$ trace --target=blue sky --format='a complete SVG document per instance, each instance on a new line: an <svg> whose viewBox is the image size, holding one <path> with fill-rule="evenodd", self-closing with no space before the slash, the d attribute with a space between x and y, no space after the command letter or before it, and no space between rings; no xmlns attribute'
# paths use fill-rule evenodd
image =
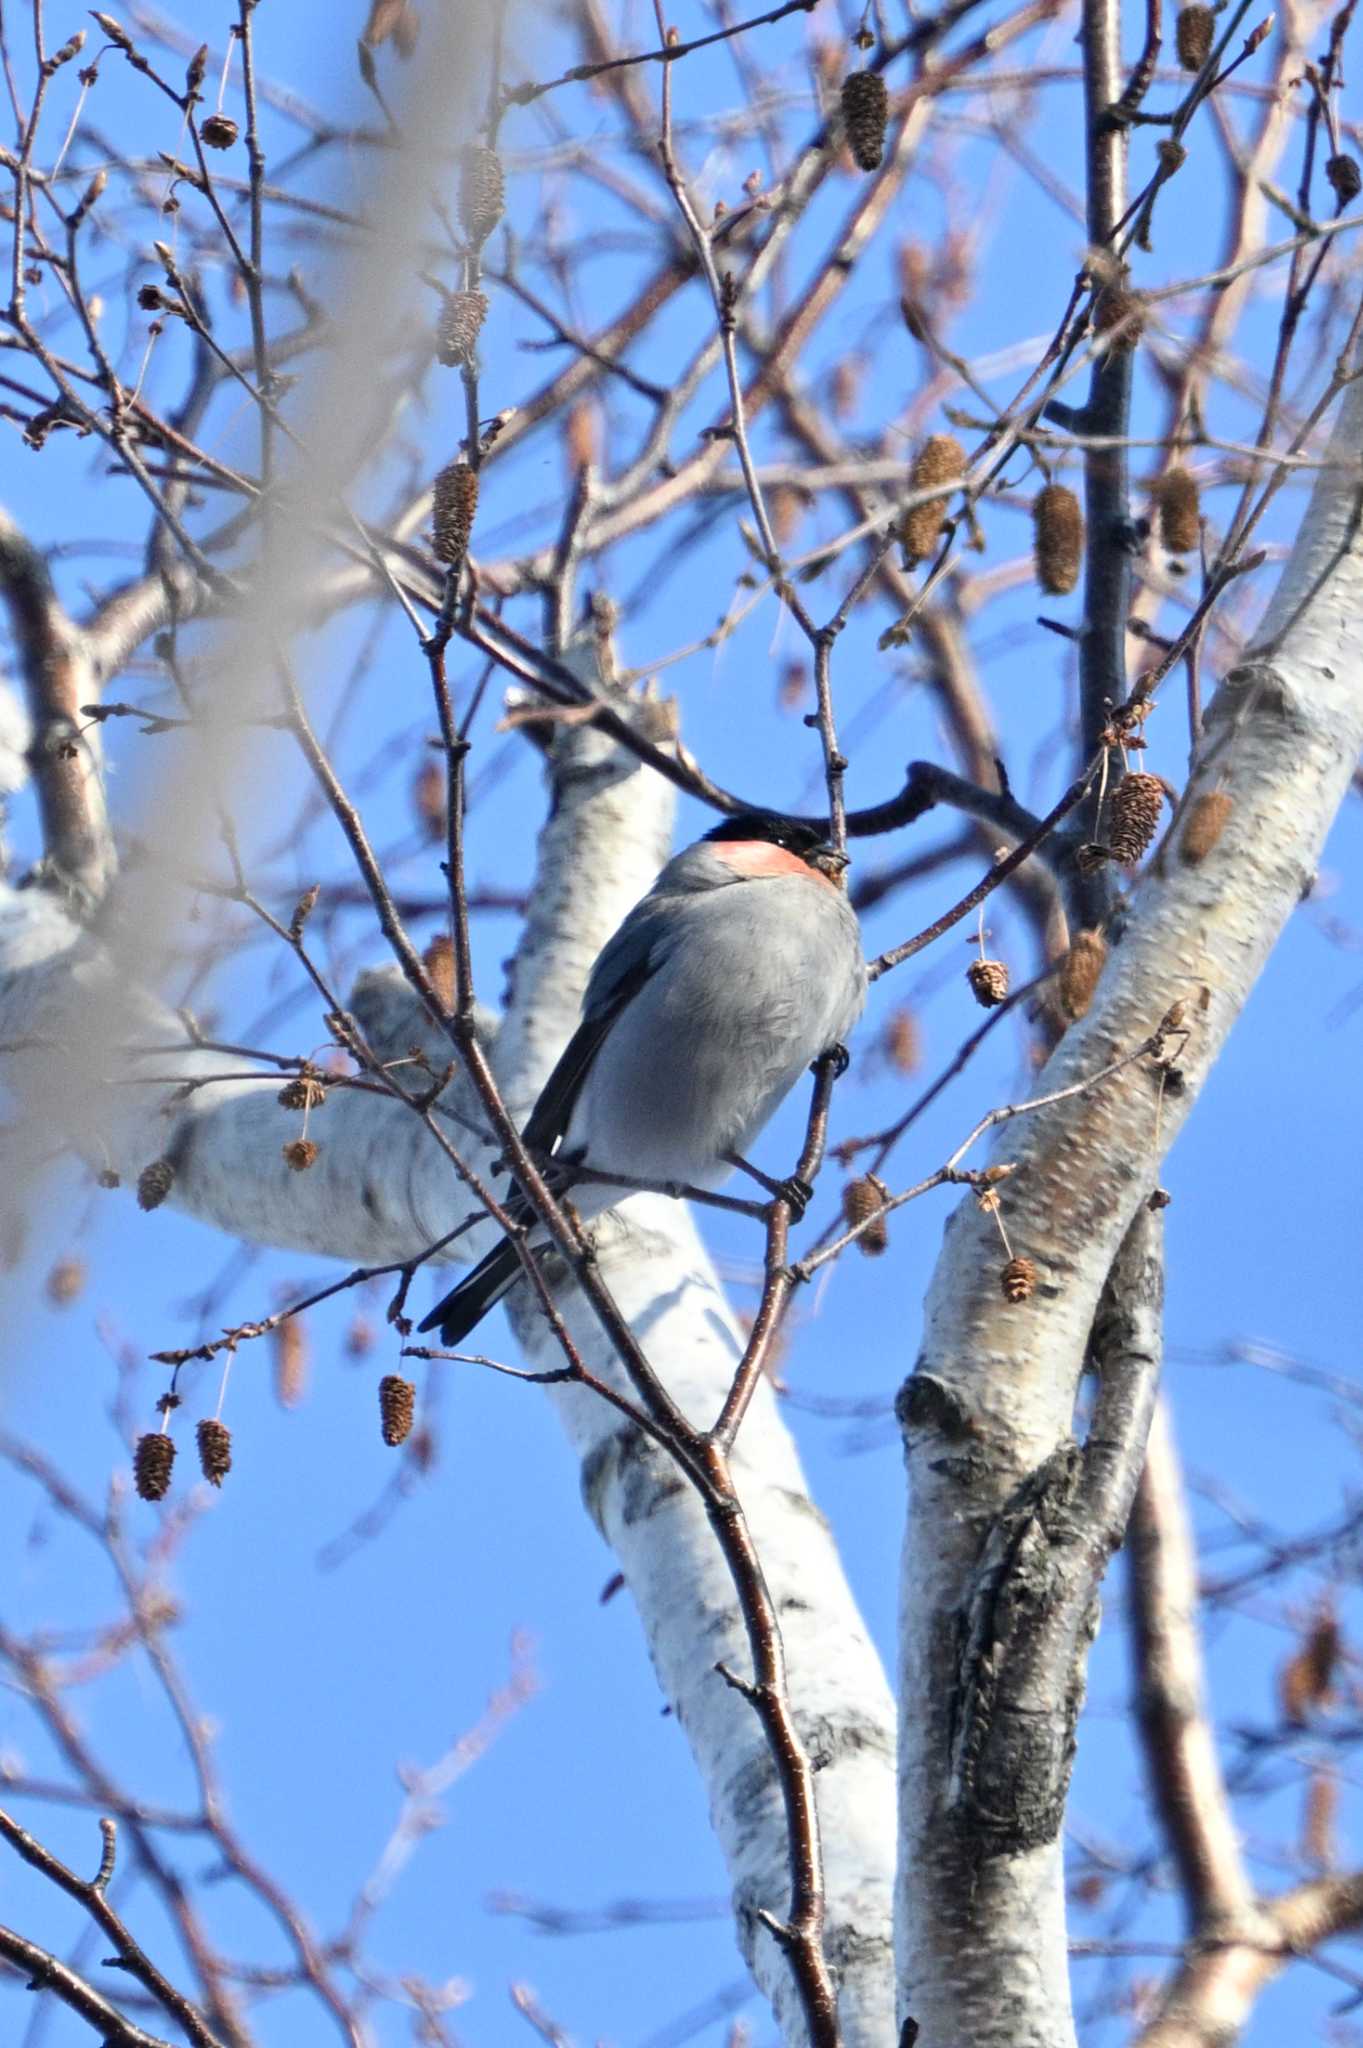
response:
<svg viewBox="0 0 1363 2048"><path fill-rule="evenodd" d="M239 1837L328 1934L342 1922L399 1811L395 1762L429 1766L479 1720L524 1638L540 1685L440 1799L444 1825L424 1837L375 1916L371 1953L384 1970L468 1982L457 2033L471 2044L529 2039L506 1988L525 1980L572 2038L662 2048L691 2010L742 1974L723 1910L724 1876L678 1730L664 1714L627 1600L601 1601L613 1564L580 1509L571 1458L534 1390L445 1366L429 1388L438 1457L379 1534L328 1566L323 1553L391 1483L395 1459L379 1444L373 1382L395 1362L387 1336L362 1360L346 1356L353 1299L310 1314L308 1397L288 1414L275 1404L263 1345L241 1354L229 1394L237 1467L163 1568L183 1618L172 1639L205 1717ZM1247 1338L1356 1381L1359 1348L1356 1072L1363 957L1325 932L1326 915L1359 930L1360 806L1348 802L1322 861L1322 896L1296 915L1168 1167L1168 1381L1202 1531L1224 1543L1236 1503L1290 1534L1330 1521L1357 1498L1356 1445L1334 1399L1259 1367L1198 1362ZM233 1273L233 1248L202 1227L58 1171L7 1299L8 1428L42 1445L95 1501L125 1464L115 1405L123 1389L146 1420L163 1380L145 1352L196 1338L330 1276L321 1262L266 1254ZM898 1221L891 1259L846 1261L800 1312L785 1361L791 1423L876 1638L890 1656L904 1497L888 1404L914 1357L919 1309L946 1210L935 1196ZM1017 385L1062 306L1081 250L1080 229L1016 167L997 170L985 206L970 197L993 143L944 121L907 190L905 231L931 238L943 220L978 233L978 292L950 333L962 353L1019 348L987 381L1000 398ZM404 889L438 896L436 854L413 832L408 785L430 719L423 668L400 620L383 626L353 705L344 678L367 619L354 614L319 636L310 685L323 725L343 706L338 756ZM774 700L794 635L767 599L725 645L664 669L692 748L717 778L781 805L811 801L815 738ZM593 184L533 181L562 112L606 163L624 166L608 107L583 95L514 115L506 134L513 225L531 240L543 215L583 262L579 317L589 326L623 298L637 269L637 219ZM877 1128L946 1061L974 1022L960 931L880 986L835 1113L835 1137ZM44 542L98 539L54 564L70 603L118 578L143 532L140 504L89 444L61 434L38 457L0 420L0 494ZM1068 780L1072 665L1025 583L985 615L976 648L1016 787L1043 808ZM683 559L676 526L618 548L600 581L622 599L621 657L641 669L708 629L728 604L740 555L731 500ZM884 606L853 620L834 668L854 805L888 796L913 756L949 757L914 659L878 653ZM4 1624L73 1631L110 1618L115 1597L99 1553L13 1477L0 1492ZM1128 1848L1149 1838L1139 1770L1121 1718L1129 1696L1119 1563L1110 1582L1070 1814L1085 1836ZM924 358L882 307L893 269L890 238L813 344L810 375L859 350L869 358L851 433L917 432ZM1273 1676L1319 1589L1310 1574L1286 1573L1213 1632L1210 1674L1232 1756L1277 1718ZM72 1702L98 1753L148 1802L188 1798L184 1758L154 1682L132 1659ZM531 750L494 730L495 700L476 726L470 879L524 887L544 799ZM330 824L301 814L305 786L282 738L269 736L250 763L271 801L250 820L253 855L285 914L299 886L343 871ZM362 11L259 9L261 64L319 105L363 110L350 52ZM315 1004L256 942L193 991L234 1032L294 1053L323 1039ZM917 1126L895 1163L903 1185L939 1164L986 1108L1027 1090L1026 1046L1005 1028ZM730 57L720 52L677 71L678 125L704 195L737 201L754 157L693 117L740 104ZM511 530L551 532L567 486L558 437L544 434L490 478L478 530L488 556ZM488 1904L499 1893L581 1909L626 1899L716 1908L675 1924L553 1938ZM484 347L484 410L522 398L562 357L523 351L544 329L496 290ZM368 487L377 508L407 463L422 476L453 450L461 401L438 371L402 409L399 451ZM89 120L145 150L177 148L173 111L107 58ZM1343 1988L1305 1965L1262 2001L1249 2048L1324 2032ZM1195 273L1220 246L1217 206L1167 200L1145 283ZM149 823L177 741L139 741L125 724L107 729L117 809ZM827 1L745 46L777 94L808 95L807 40L839 35ZM1292 1782L1244 1811L1256 1876L1268 1888L1290 1881L1301 1786ZM206 1894L214 1937L231 1955L281 1962L282 1939L234 1882ZM63 1946L78 1919L7 1859L0 1861L0 1918ZM975 857L866 920L871 953L918 928L976 877ZM1018 138L1074 178L1073 85L1045 87ZM694 292L668 312L632 361L659 382L676 377L704 317ZM255 2023L265 2048L311 2048L336 2036L316 2002L294 1995L264 2004ZM0 1756L39 1777L58 1771L18 1691L0 1688ZM27 1801L22 1816L74 1864L96 1860L94 1816ZM925 1063L906 1081L872 1053L889 1007L909 1000L920 1020ZM986 569L1022 553L1032 480L988 515ZM100 247L115 358L132 375L146 321L122 331L122 249ZM480 990L495 997L516 921L498 912L475 921ZM341 978L380 953L358 910L330 925L329 962ZM788 288L824 245L853 190L840 176L813 207ZM1151 767L1180 780L1187 746L1174 699L1151 726ZM88 1263L85 1292L61 1310L45 1302L42 1276L63 1253ZM1032 970L1025 924L995 898L994 945L1021 978ZM1247 314L1244 346L1260 357L1276 323L1280 268ZM1075 62L1068 16L1020 48L1056 68ZM755 1252L741 1228L707 1218L707 1234L741 1279ZM793 1159L802 1111L792 1103L762 1145L769 1162ZM878 1404L879 1422L812 1414L797 1397ZM518 33L542 70L560 36L527 12ZM713 380L677 428L683 452L720 403ZM174 1954L145 1890L130 1902L142 1938ZM605 431L618 455L639 415L613 391ZM156 1545L164 1516L133 1501L127 1526L138 1545ZM198 4L180 18L217 47L227 10ZM1253 426L1249 402L1221 396L1216 425L1230 437ZM173 334L151 372L168 400L184 356ZM223 410L213 447L249 449L245 417ZM1138 433L1161 417L1148 367L1138 381ZM1343 1750L1342 1855L1359 1846ZM1158 1900L1135 1928L1167 1941L1176 1921ZM288 250L324 293L330 272L307 243ZM201 1878L203 1851L167 1836L171 1862ZM40 2037L51 2048L89 2036L56 2014ZM117 693L152 702L161 683L143 667ZM213 1406L216 1374L186 1384L192 1414ZM374 2021L382 2044L411 2037L392 2006ZM836 530L822 507L801 529L800 547ZM936 817L916 828L915 849L957 830ZM1301 502L1288 497L1268 532L1289 537ZM842 586L825 576L810 599L830 611ZM74 145L82 164L100 160L94 127ZM653 37L642 10L624 29L634 47ZM1081 2005L1103 1965L1076 1964ZM32 817L19 805L14 839L31 851ZM810 1215L814 1232L835 1200L832 1179ZM486 1333L494 1353L511 1350L501 1318ZM717 2019L690 2037L710 2046L725 2038ZM192 1298L228 1273L207 1314ZM297 134L272 116L272 154ZM707 821L683 803L679 839ZM364 157L340 173L362 194ZM28 2022L15 1993L9 2039Z"/></svg>

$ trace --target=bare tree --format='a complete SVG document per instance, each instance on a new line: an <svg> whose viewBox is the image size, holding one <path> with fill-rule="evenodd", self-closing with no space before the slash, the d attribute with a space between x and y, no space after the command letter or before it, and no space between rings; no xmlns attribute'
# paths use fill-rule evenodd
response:
<svg viewBox="0 0 1363 2048"><path fill-rule="evenodd" d="M1358 172L1339 105L1350 5L1259 19L1248 3L1122 21L1116 0L826 18L801 0L737 21L725 5L643 29L575 0L561 21L373 0L350 101L319 111L271 69L272 9L244 0L190 26L138 5L78 30L37 0L0 16L14 133L1 406L17 459L71 482L70 526L53 547L16 479L0 542L18 695L0 696L0 796L18 798L0 901L0 1041L12 1104L6 1197L15 1220L40 1215L55 1155L74 1152L99 1184L245 1243L322 1254L345 1269L323 1287L157 1348L157 1419L137 1418L131 1365L116 1397L139 1494L169 1503L160 1537L139 1544L121 1485L100 1501L33 1442L5 1438L7 1460L112 1566L126 1613L87 1650L99 1674L145 1656L189 1751L196 1807L158 1810L103 1766L41 1638L0 1619L0 1654L62 1772L8 1771L16 1801L88 1804L104 1827L96 1876L69 1870L30 1822L0 1815L8 1847L81 1907L126 1976L106 1991L88 1960L0 1928L0 1960L111 2043L264 2041L272 1995L302 1986L356 2045L394 1999L433 2042L454 2040L449 1989L383 1976L365 1949L375 1900L420 1833L418 1788L345 1927L325 1941L234 1832L158 1589L198 1499L182 1480L188 1410L206 1481L231 1471L225 1367L268 1342L287 1390L306 1312L334 1294L390 1291L381 1423L411 1484L432 1444L416 1406L409 1293L422 1267L476 1256L502 1225L508 1166L548 1233L509 1303L520 1357L463 1364L537 1382L555 1405L710 1804L744 1957L790 2043L1059 2048L1075 2039L1062 1830L1104 1568L1127 1538L1139 1741L1188 1927L1138 2001L1143 2044L1226 2043L1268 1980L1363 1917L1363 1873L1326 1868L1265 1894L1250 1875L1204 1692L1188 1509L1158 1385L1163 1339L1162 1165L1316 864L1363 744ZM814 816L853 854L853 902L898 932L871 960L884 1125L849 1136L834 1063L815 1071L795 1173L845 1170L836 1210L803 1231L786 1181L709 1199L749 1233L753 1303L740 1317L676 1191L645 1188L588 1233L519 1137L600 948L669 853L678 796L713 816L757 805ZM913 1354L895 1338L908 1487L896 1701L794 1449L777 1356L798 1295L857 1252L903 1246L913 1204L958 1189ZM176 1830L205 1841L285 1933L288 1970L232 1967L162 1845ZM914 1006L893 993L907 962L969 935L979 952L959 987L983 1008L928 1086L912 1085ZM910 1179L902 1141L1007 1022L1031 1049L1027 1090L966 1100L953 1150ZM1328 1701L1344 1652L1325 1608L1302 1626L1273 1755ZM761 660L777 634L777 674L735 746L700 688L715 659ZM517 814L502 777L543 767L533 884L481 883ZM989 700L984 672L1010 636L1065 694L1058 722ZM989 207L1048 214L1030 302L988 244ZM163 1968L112 1897L122 1837L180 1950ZM480 917L520 913L506 1001L474 986ZM66 559L94 530L101 545L138 533L132 573L82 589ZM1113 1870L1080 1843L1070 1897L1096 1911ZM534 1682L519 1658L472 1745L514 1712ZM1303 1555L1337 1571L1354 1516L1304 1539ZM256 1003L262 942L288 972L269 1010ZM988 952L987 915L1013 920L1012 969ZM299 868L318 818L332 825L330 867ZM410 785L410 829L394 834L388 774ZM1034 809L1004 762L1033 749ZM115 806L125 763L155 796ZM1124 1965L1120 1922L1090 1945Z"/></svg>

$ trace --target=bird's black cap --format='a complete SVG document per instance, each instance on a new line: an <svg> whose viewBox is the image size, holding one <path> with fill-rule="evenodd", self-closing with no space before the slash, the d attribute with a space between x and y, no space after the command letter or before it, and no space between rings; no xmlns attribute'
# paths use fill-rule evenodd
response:
<svg viewBox="0 0 1363 2048"><path fill-rule="evenodd" d="M764 841L781 847L807 861L817 854L826 855L832 851L826 832L810 824L775 813L760 811L743 811L723 820L703 836L707 841Z"/></svg>

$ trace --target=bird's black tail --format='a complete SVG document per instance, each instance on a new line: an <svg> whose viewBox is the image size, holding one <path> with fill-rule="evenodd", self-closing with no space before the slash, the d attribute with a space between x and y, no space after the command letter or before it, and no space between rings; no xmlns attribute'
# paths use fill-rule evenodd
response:
<svg viewBox="0 0 1363 2048"><path fill-rule="evenodd" d="M419 1325L419 1332L426 1333L438 1325L442 1345L456 1346L468 1335L514 1283L522 1271L521 1261L511 1240L503 1237L457 1286L446 1295Z"/></svg>

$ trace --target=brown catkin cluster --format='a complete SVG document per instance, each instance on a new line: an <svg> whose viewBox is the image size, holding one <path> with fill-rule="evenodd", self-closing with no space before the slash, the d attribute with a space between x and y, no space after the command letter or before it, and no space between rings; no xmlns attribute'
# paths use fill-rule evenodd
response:
<svg viewBox="0 0 1363 2048"><path fill-rule="evenodd" d="M146 1212L159 1206L166 1198L174 1182L175 1170L173 1163L164 1157L148 1165L139 1175L137 1186L137 1198L139 1206Z"/></svg>
<svg viewBox="0 0 1363 2048"><path fill-rule="evenodd" d="M1336 153L1329 158L1326 165L1326 177L1334 191L1341 207L1350 205L1363 189L1363 176L1358 163L1350 154Z"/></svg>
<svg viewBox="0 0 1363 2048"><path fill-rule="evenodd" d="M454 945L447 934L439 934L433 938L423 954L423 962L438 1000L446 1011L452 1011L455 1003Z"/></svg>
<svg viewBox="0 0 1363 2048"><path fill-rule="evenodd" d="M239 134L238 124L230 117L217 112L208 116L200 126L200 136L205 146L218 150L229 150L237 141Z"/></svg>
<svg viewBox="0 0 1363 2048"><path fill-rule="evenodd" d="M1065 486L1053 482L1043 488L1033 502L1034 562L1037 581L1043 591L1053 595L1063 595L1073 591L1079 579L1084 537L1083 515L1077 495Z"/></svg>
<svg viewBox="0 0 1363 2048"><path fill-rule="evenodd" d="M1197 550L1200 536L1200 499L1197 481L1190 472L1180 466L1166 471L1157 481L1153 493L1162 544L1172 553L1183 554Z"/></svg>
<svg viewBox="0 0 1363 2048"><path fill-rule="evenodd" d="M435 478L433 498L434 551L438 559L452 567L461 566L466 556L478 502L478 480L476 472L465 462L448 463Z"/></svg>
<svg viewBox="0 0 1363 2048"><path fill-rule="evenodd" d="M846 1183L841 1194L844 1217L849 1228L867 1224L855 1242L860 1251L869 1256L880 1256L888 1247L887 1217L875 1213L881 1210L887 1194L886 1185L875 1176L867 1174ZM877 1220L868 1223L867 1219L872 1217Z"/></svg>
<svg viewBox="0 0 1363 2048"><path fill-rule="evenodd" d="M400 1446L408 1437L412 1428L415 1410L415 1388L413 1383L395 1374L387 1374L380 1380L379 1399L382 1434L385 1445L392 1447Z"/></svg>
<svg viewBox="0 0 1363 2048"><path fill-rule="evenodd" d="M1225 790L1213 790L1197 797L1190 807L1179 845L1179 858L1185 865L1198 865L1214 848L1220 839L1233 808L1233 800Z"/></svg>
<svg viewBox="0 0 1363 2048"><path fill-rule="evenodd" d="M1103 288L1096 297L1093 312L1094 327L1099 334L1109 336L1111 349L1126 352L1136 346L1143 323L1143 299L1126 285L1114 283Z"/></svg>
<svg viewBox="0 0 1363 2048"><path fill-rule="evenodd" d="M502 164L496 152L484 145L471 145L464 150L461 157L458 208L460 222L471 241L479 245L492 233L504 211L505 185Z"/></svg>
<svg viewBox="0 0 1363 2048"><path fill-rule="evenodd" d="M197 1424L196 1439L200 1467L204 1478L219 1488L232 1465L230 1430L220 1420L205 1418Z"/></svg>
<svg viewBox="0 0 1363 2048"><path fill-rule="evenodd" d="M1126 774L1109 799L1109 842L1116 857L1125 865L1134 866L1141 860L1156 835L1162 813L1163 785L1157 776L1142 771Z"/></svg>
<svg viewBox="0 0 1363 2048"><path fill-rule="evenodd" d="M282 1148L282 1156L291 1171L299 1173L309 1170L314 1164L318 1156L319 1148L314 1141L302 1138L286 1142Z"/></svg>
<svg viewBox="0 0 1363 2048"><path fill-rule="evenodd" d="M175 1445L163 1430L140 1436L134 1451L134 1479L137 1493L144 1500L155 1502L164 1498L169 1488L175 1455Z"/></svg>
<svg viewBox="0 0 1363 2048"><path fill-rule="evenodd" d="M282 1409L292 1410L301 1403L306 1392L308 1373L308 1349L305 1328L299 1316L288 1316L271 1332L275 1398Z"/></svg>
<svg viewBox="0 0 1363 2048"><path fill-rule="evenodd" d="M960 442L952 435L932 435L924 442L910 469L910 487L915 493L962 477L967 466ZM921 561L931 554L937 545L945 513L945 496L940 496L909 508L903 516L900 535L905 555L913 562Z"/></svg>
<svg viewBox="0 0 1363 2048"><path fill-rule="evenodd" d="M1001 1004L1007 997L1009 985L1008 969L1004 963L990 959L976 959L967 970L967 980L977 1002L983 1007L990 1008Z"/></svg>
<svg viewBox="0 0 1363 2048"><path fill-rule="evenodd" d="M864 70L847 75L841 86L841 110L846 129L847 141L856 165L864 172L873 172L880 167L883 155L888 117L888 93L883 77L876 71Z"/></svg>
<svg viewBox="0 0 1363 2048"><path fill-rule="evenodd" d="M1191 4L1179 9L1176 21L1176 46L1179 62L1184 69L1190 72L1200 71L1211 53L1214 31L1214 15L1211 7L1201 4Z"/></svg>
<svg viewBox="0 0 1363 2048"><path fill-rule="evenodd" d="M1011 1258L1002 1270L1000 1277L1001 1290L1006 1301L1015 1304L1027 1300L1035 1293L1038 1275L1034 1261L1025 1256L1018 1255Z"/></svg>
<svg viewBox="0 0 1363 2048"><path fill-rule="evenodd" d="M1087 1013L1107 957L1108 948L1101 932L1096 929L1086 929L1077 933L1060 965L1057 976L1057 988L1061 1005L1069 1019L1075 1022Z"/></svg>
<svg viewBox="0 0 1363 2048"><path fill-rule="evenodd" d="M310 1075L300 1075L289 1080L280 1090L277 1096L278 1104L287 1110L306 1111L317 1108L325 1101L326 1091L320 1079Z"/></svg>
<svg viewBox="0 0 1363 2048"><path fill-rule="evenodd" d="M891 1013L884 1030L883 1047L886 1058L892 1067L901 1074L912 1074L922 1063L922 1039L916 1013L908 1007L900 1007Z"/></svg>
<svg viewBox="0 0 1363 2048"><path fill-rule="evenodd" d="M1279 1693L1284 1719L1296 1726L1304 1723L1310 1712L1328 1704L1332 1696L1343 1647L1340 1629L1332 1611L1323 1607L1313 1619L1299 1648L1283 1667L1279 1675Z"/></svg>
<svg viewBox="0 0 1363 2048"><path fill-rule="evenodd" d="M477 290L463 290L446 296L437 327L436 343L438 359L443 366L463 367L472 361L481 329L489 308L489 302L485 294Z"/></svg>
<svg viewBox="0 0 1363 2048"><path fill-rule="evenodd" d="M52 1306L60 1308L70 1305L83 1291L86 1280L86 1267L81 1259L68 1255L55 1262L47 1275L46 1286L47 1297Z"/></svg>

